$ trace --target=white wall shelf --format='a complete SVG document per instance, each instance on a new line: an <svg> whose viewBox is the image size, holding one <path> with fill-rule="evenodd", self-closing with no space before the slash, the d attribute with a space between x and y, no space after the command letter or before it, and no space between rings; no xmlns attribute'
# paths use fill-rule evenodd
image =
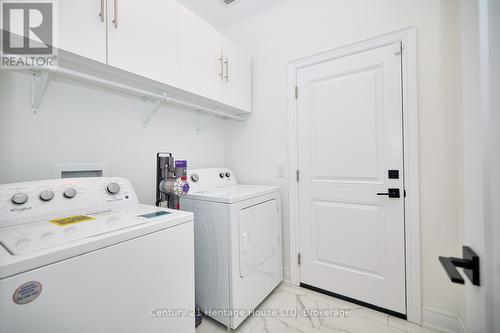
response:
<svg viewBox="0 0 500 333"><path fill-rule="evenodd" d="M75 82L102 88L137 97L143 101L142 114L142 122L145 127L152 120L162 104L177 105L180 110L193 111L197 112L196 128L198 132L202 131L214 117L234 120L245 121L243 115L249 113L244 111L204 97L134 74L73 54L59 50L59 66L41 69L35 69L31 71L33 76L32 87L32 113L38 113L46 90L53 78L60 77Z"/></svg>

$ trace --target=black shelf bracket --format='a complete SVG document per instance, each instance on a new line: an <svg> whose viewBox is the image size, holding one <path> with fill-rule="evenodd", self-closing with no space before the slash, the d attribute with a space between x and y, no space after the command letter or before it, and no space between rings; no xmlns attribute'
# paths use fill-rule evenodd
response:
<svg viewBox="0 0 500 333"><path fill-rule="evenodd" d="M471 248L467 246L463 246L463 258L445 257L440 256L439 260L452 282L462 284L466 283L457 268L458 267L463 268L465 274L472 284L478 286L480 285L479 264L479 257Z"/></svg>

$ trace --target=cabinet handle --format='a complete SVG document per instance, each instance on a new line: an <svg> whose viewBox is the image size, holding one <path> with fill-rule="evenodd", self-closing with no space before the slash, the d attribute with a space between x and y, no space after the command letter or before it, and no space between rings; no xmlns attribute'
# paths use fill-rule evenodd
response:
<svg viewBox="0 0 500 333"><path fill-rule="evenodd" d="M226 58L224 61L224 62L226 69L226 74L224 75L224 79L225 77L226 81L229 81L229 61L227 57Z"/></svg>
<svg viewBox="0 0 500 333"><path fill-rule="evenodd" d="M223 58L221 57L219 58L220 64L220 71L219 75L222 79L224 76L224 65Z"/></svg>
<svg viewBox="0 0 500 333"><path fill-rule="evenodd" d="M118 28L118 0L114 0L114 16L113 21L112 21L116 29Z"/></svg>
<svg viewBox="0 0 500 333"><path fill-rule="evenodd" d="M100 0L100 12L99 14L101 22L104 22L104 0Z"/></svg>

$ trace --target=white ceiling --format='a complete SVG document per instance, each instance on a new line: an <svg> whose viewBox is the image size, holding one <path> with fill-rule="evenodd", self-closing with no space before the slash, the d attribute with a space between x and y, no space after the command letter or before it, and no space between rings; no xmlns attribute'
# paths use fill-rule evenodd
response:
<svg viewBox="0 0 500 333"><path fill-rule="evenodd" d="M221 0L178 0L183 4L211 24L216 27L222 30L226 29L235 24L245 19L253 16L285 0L238 0L229 5L224 5Z"/></svg>

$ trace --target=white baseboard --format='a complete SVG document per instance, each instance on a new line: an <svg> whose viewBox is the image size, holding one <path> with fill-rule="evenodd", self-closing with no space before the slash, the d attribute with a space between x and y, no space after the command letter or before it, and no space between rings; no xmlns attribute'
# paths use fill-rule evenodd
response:
<svg viewBox="0 0 500 333"><path fill-rule="evenodd" d="M283 280L288 283L290 283L291 280L290 269L286 267L283 267Z"/></svg>
<svg viewBox="0 0 500 333"><path fill-rule="evenodd" d="M457 314L447 312L432 308L424 307L422 309L422 326L431 329L441 332L446 333L466 333L466 329L462 320Z"/></svg>

